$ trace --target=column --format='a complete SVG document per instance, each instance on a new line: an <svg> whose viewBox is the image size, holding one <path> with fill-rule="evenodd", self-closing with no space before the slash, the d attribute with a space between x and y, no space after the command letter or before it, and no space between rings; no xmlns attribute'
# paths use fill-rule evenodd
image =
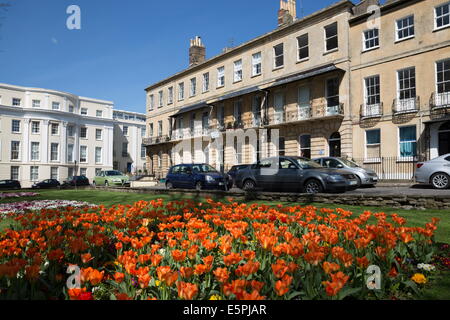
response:
<svg viewBox="0 0 450 320"><path fill-rule="evenodd" d="M42 140L41 155L41 163L45 164L49 162L49 146L48 142L49 138L49 120L43 120L42 124L43 122L41 133Z"/></svg>
<svg viewBox="0 0 450 320"><path fill-rule="evenodd" d="M31 108L30 92L26 91L25 94L25 101L23 106L26 108Z"/></svg>

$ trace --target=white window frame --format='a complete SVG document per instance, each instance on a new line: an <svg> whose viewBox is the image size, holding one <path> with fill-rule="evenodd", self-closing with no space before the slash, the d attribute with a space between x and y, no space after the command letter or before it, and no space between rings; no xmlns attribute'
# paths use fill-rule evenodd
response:
<svg viewBox="0 0 450 320"><path fill-rule="evenodd" d="M59 136L60 129L59 128L59 124L57 123L51 123L50 126L50 131L51 135L55 136ZM53 133L53 129L56 125L56 133Z"/></svg>
<svg viewBox="0 0 450 320"><path fill-rule="evenodd" d="M327 53L338 51L339 47L339 26L337 22L334 22L326 26L324 26L324 52ZM333 26L334 25L336 25L336 35L329 37L327 37L327 28L329 28ZM332 38L337 38L337 45L335 48L327 49L328 46L327 45L329 40L334 39Z"/></svg>
<svg viewBox="0 0 450 320"><path fill-rule="evenodd" d="M32 102L32 107L35 108L40 108L41 106L41 100L33 99Z"/></svg>
<svg viewBox="0 0 450 320"><path fill-rule="evenodd" d="M22 100L19 98L12 98L12 105L13 107L16 106L20 107L21 105ZM14 102L18 102L18 104L16 103Z"/></svg>
<svg viewBox="0 0 450 320"><path fill-rule="evenodd" d="M74 162L74 144L68 144L67 149L67 162L71 163Z"/></svg>
<svg viewBox="0 0 450 320"><path fill-rule="evenodd" d="M279 43L273 47L273 58L274 56L273 63L273 68L274 70L278 69L283 68L285 63L284 58L284 43ZM277 48L280 47L282 48L282 53L278 55L276 55L276 48ZM281 65L277 66L277 58L281 58L280 57L282 58L283 62Z"/></svg>
<svg viewBox="0 0 450 320"><path fill-rule="evenodd" d="M309 36L308 32L297 37L297 62L300 62L309 60ZM303 58L300 57L300 53L302 49L303 49L306 48L308 49L308 56ZM300 47L300 40L302 37L306 37L307 43L305 46Z"/></svg>
<svg viewBox="0 0 450 320"><path fill-rule="evenodd" d="M101 110L96 110L96 117L102 118L103 116L103 111Z"/></svg>
<svg viewBox="0 0 450 320"><path fill-rule="evenodd" d="M252 55L252 75L253 77L258 76L262 74L262 52L257 52Z"/></svg>
<svg viewBox="0 0 450 320"><path fill-rule="evenodd" d="M36 135L40 134L41 130L40 132L40 121L31 121L31 132L32 134L36 134ZM34 125L37 124L37 131L34 131L34 129L36 129Z"/></svg>
<svg viewBox="0 0 450 320"><path fill-rule="evenodd" d="M416 131L416 140L414 140L415 144L416 142L416 157L418 152L417 146L418 148L418 138L419 136L417 132L417 125L406 125L404 126L399 126L397 130L397 146L398 158L402 160L400 161L412 161L414 158L414 156L405 156L407 157L401 156L401 152L400 143L407 143L413 142L414 141L413 140L408 141L404 141L402 142L400 139L400 132L402 128L415 127Z"/></svg>
<svg viewBox="0 0 450 320"><path fill-rule="evenodd" d="M11 121L11 132L16 134L20 134L21 132L21 120L13 119ZM14 131L14 124L15 122L18 123L18 131Z"/></svg>
<svg viewBox="0 0 450 320"><path fill-rule="evenodd" d="M59 180L59 167L51 167L50 178L55 180ZM53 175L53 172L51 171L56 170L56 179Z"/></svg>
<svg viewBox="0 0 450 320"><path fill-rule="evenodd" d="M225 67L223 66L217 68L217 88L220 88L225 86Z"/></svg>
<svg viewBox="0 0 450 320"><path fill-rule="evenodd" d="M190 79L190 97L192 97L196 96L197 92L197 81L196 77Z"/></svg>
<svg viewBox="0 0 450 320"><path fill-rule="evenodd" d="M141 159L145 159L146 157L146 147L143 145L141 145Z"/></svg>
<svg viewBox="0 0 450 320"><path fill-rule="evenodd" d="M30 142L30 161L34 162L35 161L39 162L40 161L41 149L40 151L41 147L40 142L35 141L31 141L33 142ZM33 155L34 155L33 146L36 146L37 144L37 151L34 152L37 153L37 158L34 158Z"/></svg>
<svg viewBox="0 0 450 320"><path fill-rule="evenodd" d="M243 72L242 67L243 69L242 60L241 58L233 63L234 69L233 77L234 83L241 82L243 79Z"/></svg>
<svg viewBox="0 0 450 320"><path fill-rule="evenodd" d="M380 29L378 28L374 28L372 29L368 29L363 31L362 36L363 46L362 44L363 49L362 52L373 50L380 48ZM367 43L373 42L378 42L379 43L370 47L367 47ZM372 36L368 37L370 32L372 32ZM376 37L375 35L375 30L377 33Z"/></svg>
<svg viewBox="0 0 450 320"><path fill-rule="evenodd" d="M438 74L437 67L439 63L444 63L447 61L449 61L450 63L450 58L441 60L435 62L435 84L436 88L435 89L436 94L445 94L450 95L450 90L448 91L444 91L443 93L439 93L439 84L442 84L449 83L449 87L450 85L450 79L447 79L447 81L444 77L444 81L440 82L438 82ZM444 73L445 75L445 72Z"/></svg>
<svg viewBox="0 0 450 320"><path fill-rule="evenodd" d="M441 4L440 4L435 7L434 8L434 30L439 30L450 27L450 2L445 3ZM445 7L446 5L449 9L449 11L447 14L443 14L441 17L442 17L448 16L449 20L449 23L441 26L439 28L437 25L437 21L440 17L439 18L437 15L437 9L441 7Z"/></svg>
<svg viewBox="0 0 450 320"><path fill-rule="evenodd" d="M59 162L60 160L60 154L59 150L60 148L60 144L58 143L51 143L50 146L50 161L53 162ZM56 159L54 159L52 158L53 154L53 146L55 146L56 144Z"/></svg>
<svg viewBox="0 0 450 320"><path fill-rule="evenodd" d="M103 162L103 157L102 152L103 154L103 148L101 147L95 147L95 163L98 164L102 164ZM98 151L100 151L99 153L98 155ZM99 157L99 162L98 160Z"/></svg>
<svg viewBox="0 0 450 320"><path fill-rule="evenodd" d="M20 166L11 166L10 169L10 176L11 180L20 180ZM14 177L13 174L13 169L17 169L17 177Z"/></svg>
<svg viewBox="0 0 450 320"><path fill-rule="evenodd" d="M173 104L173 86L172 86L168 88L168 100L167 104L169 105Z"/></svg>
<svg viewBox="0 0 450 320"><path fill-rule="evenodd" d="M98 141L102 141L103 139L103 130L101 129L96 128L96 140ZM100 132L100 134L98 137L98 132Z"/></svg>
<svg viewBox="0 0 450 320"><path fill-rule="evenodd" d="M124 137L125 136L129 136L129 127L124 125L122 130L123 130Z"/></svg>
<svg viewBox="0 0 450 320"><path fill-rule="evenodd" d="M184 100L184 95L185 97L184 91L185 87L184 86L184 82L180 82L179 84L178 82L178 101L180 101Z"/></svg>
<svg viewBox="0 0 450 320"><path fill-rule="evenodd" d="M413 70L415 71L415 67L409 67L403 69L397 70L397 97L398 101L402 100L400 97L400 92L402 91L415 89L415 96L411 98L403 99L404 100L415 98L417 97L417 76L416 72L414 72L415 87L408 87L408 89L403 88L402 90L400 87L400 73L409 70ZM405 81L406 78L402 80ZM411 77L407 78L410 79L411 79Z"/></svg>
<svg viewBox="0 0 450 320"><path fill-rule="evenodd" d="M86 108L81 108L80 110L80 114L83 115L87 116L88 114L88 109Z"/></svg>
<svg viewBox="0 0 450 320"><path fill-rule="evenodd" d="M380 158L368 158L368 146L379 146L380 150L380 155L381 157L381 130L380 128L377 128L373 129L365 130L364 139L365 146L364 150L365 154L365 161L370 162L376 162L380 161ZM368 145L370 144L367 142L367 136L368 132L373 132L375 131L379 131L380 133L380 142Z"/></svg>
<svg viewBox="0 0 450 320"><path fill-rule="evenodd" d="M202 89L202 93L205 93L209 91L210 85L210 76L209 72L207 72L203 74L203 80Z"/></svg>
<svg viewBox="0 0 450 320"><path fill-rule="evenodd" d="M396 20L395 23L395 37L396 41L394 42L399 42L414 38L415 36L416 29L415 26L415 19L414 14L412 14ZM412 26L414 30L414 33L405 37L399 38L398 32L411 28L411 25L406 26L408 27L402 26L401 30L400 28L399 30L398 23L401 21L405 21L409 20L412 16L413 20Z"/></svg>
<svg viewBox="0 0 450 320"><path fill-rule="evenodd" d="M12 140L10 144L10 160L13 161L21 161L21 141ZM17 143L17 158L13 158L13 143Z"/></svg>
<svg viewBox="0 0 450 320"><path fill-rule="evenodd" d="M60 110L60 103L58 102L52 102L52 110ZM55 107L56 106L58 107Z"/></svg>
<svg viewBox="0 0 450 320"><path fill-rule="evenodd" d="M80 139L87 139L88 137L88 128L86 127L80 127ZM84 128L86 134L84 137L82 134Z"/></svg>
<svg viewBox="0 0 450 320"><path fill-rule="evenodd" d="M161 89L158 93L158 100L159 100L158 104L158 108L162 108L164 105L164 91L162 90Z"/></svg>
<svg viewBox="0 0 450 320"><path fill-rule="evenodd" d="M150 111L154 110L154 94L151 94L149 97L149 109Z"/></svg>
<svg viewBox="0 0 450 320"><path fill-rule="evenodd" d="M84 145L80 145L79 159L79 163L88 163L88 146ZM86 161L82 161L82 151L83 147L85 150L85 158L84 160Z"/></svg>
<svg viewBox="0 0 450 320"><path fill-rule="evenodd" d="M30 181L33 182L39 181L39 166L30 166ZM33 169L36 169L36 173L35 171L36 176L34 176L34 172Z"/></svg>
<svg viewBox="0 0 450 320"><path fill-rule="evenodd" d="M377 105L381 105L381 79L380 75L376 74L378 75L374 75L366 77L363 79L364 91L364 105L367 106ZM369 95L368 93L368 89L369 87L367 82L371 79L375 79L373 78L378 78L378 91L379 103L371 104L368 103L369 98L374 97L377 95ZM375 87L375 85L371 85L370 87Z"/></svg>

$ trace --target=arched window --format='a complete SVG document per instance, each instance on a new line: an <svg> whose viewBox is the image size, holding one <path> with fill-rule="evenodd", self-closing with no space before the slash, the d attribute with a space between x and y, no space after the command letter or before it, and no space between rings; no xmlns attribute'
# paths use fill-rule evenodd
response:
<svg viewBox="0 0 450 320"><path fill-rule="evenodd" d="M330 156L333 157L341 157L341 136L339 132L336 132L331 135L329 140Z"/></svg>

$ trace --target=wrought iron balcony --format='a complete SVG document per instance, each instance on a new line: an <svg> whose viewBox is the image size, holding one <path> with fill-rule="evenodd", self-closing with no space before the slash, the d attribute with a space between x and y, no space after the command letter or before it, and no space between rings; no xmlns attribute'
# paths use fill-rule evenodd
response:
<svg viewBox="0 0 450 320"><path fill-rule="evenodd" d="M321 105L317 105L313 107L307 106L302 107L298 107L296 110L280 112L275 112L268 117L269 125L285 124L294 122L305 121L326 117L339 116L344 116L344 106L341 102L341 104L335 106Z"/></svg>
<svg viewBox="0 0 450 320"><path fill-rule="evenodd" d="M392 112L394 115L419 112L420 106L420 97L412 97L414 98L402 99L394 99L393 103Z"/></svg>
<svg viewBox="0 0 450 320"><path fill-rule="evenodd" d="M146 138L143 139L143 144L148 146L153 145L164 143L170 141L170 137L166 135L161 135L161 136Z"/></svg>
<svg viewBox="0 0 450 320"><path fill-rule="evenodd" d="M381 117L383 114L383 103L381 102L382 103L372 104L362 104L360 108L360 118L363 119L374 118Z"/></svg>
<svg viewBox="0 0 450 320"><path fill-rule="evenodd" d="M430 106L432 110L444 108L450 108L450 92L437 93L435 92L431 94L430 102Z"/></svg>

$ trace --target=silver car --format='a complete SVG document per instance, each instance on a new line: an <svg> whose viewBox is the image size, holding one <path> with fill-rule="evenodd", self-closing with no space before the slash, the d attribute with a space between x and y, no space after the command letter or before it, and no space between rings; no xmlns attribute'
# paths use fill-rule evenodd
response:
<svg viewBox="0 0 450 320"><path fill-rule="evenodd" d="M450 188L450 154L447 154L426 162L422 162L418 163L415 174L415 178L416 182L421 183L430 184L436 189L445 189Z"/></svg>
<svg viewBox="0 0 450 320"><path fill-rule="evenodd" d="M370 169L361 167L357 164L352 161L343 158L335 157L325 157L319 158L313 160L324 167L338 169L344 169L351 172L356 175L358 183L358 187L364 186L372 186L376 185L379 179L375 171Z"/></svg>

